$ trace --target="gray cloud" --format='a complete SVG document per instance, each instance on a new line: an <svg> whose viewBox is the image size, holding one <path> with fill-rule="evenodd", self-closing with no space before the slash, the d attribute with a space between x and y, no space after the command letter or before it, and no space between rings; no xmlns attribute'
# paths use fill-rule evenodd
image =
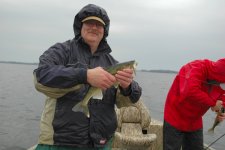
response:
<svg viewBox="0 0 225 150"><path fill-rule="evenodd" d="M0 60L31 62L38 62L38 58L46 49L55 43L64 41L73 38L74 34L72 28L73 20L76 13L85 5L89 3L94 3L101 6L106 9L111 20L110 32L108 41L112 48L114 57L120 61L135 59L139 62L139 69L165 69L178 70L180 66L189 61L195 59L209 59L216 60L225 56L225 46L224 42L225 36L225 0L219 0L215 1L209 0L141 0L124 0L117 3L112 0L103 1L95 0L40 0L22 0L18 1L14 0L2 0L0 3L0 17L1 21L0 28Z"/></svg>

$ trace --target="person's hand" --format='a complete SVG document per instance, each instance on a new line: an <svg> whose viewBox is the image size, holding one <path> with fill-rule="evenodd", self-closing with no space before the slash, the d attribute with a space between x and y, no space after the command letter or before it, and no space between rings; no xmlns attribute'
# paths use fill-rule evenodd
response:
<svg viewBox="0 0 225 150"><path fill-rule="evenodd" d="M224 120L225 118L225 113L222 113L216 117L219 117L217 118L220 122Z"/></svg>
<svg viewBox="0 0 225 150"><path fill-rule="evenodd" d="M223 101L219 100L217 100L216 103L216 105L212 107L211 106L212 111L216 111L216 112L220 111L223 106Z"/></svg>
<svg viewBox="0 0 225 150"><path fill-rule="evenodd" d="M112 75L106 71L101 67L97 67L93 69L88 69L87 72L87 82L91 85L95 87L101 88L103 90L107 90L105 89L109 88L116 82L116 78Z"/></svg>
<svg viewBox="0 0 225 150"><path fill-rule="evenodd" d="M127 68L120 71L117 71L116 75L115 76L118 83L119 81L119 85L123 88L125 89L128 88L133 80L134 76L133 75L133 69Z"/></svg>

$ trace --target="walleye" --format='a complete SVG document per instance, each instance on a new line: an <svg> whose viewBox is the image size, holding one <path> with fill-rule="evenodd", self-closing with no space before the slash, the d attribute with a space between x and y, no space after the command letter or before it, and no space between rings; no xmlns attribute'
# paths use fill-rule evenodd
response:
<svg viewBox="0 0 225 150"><path fill-rule="evenodd" d="M217 125L219 125L220 121L218 120L218 116L222 114L223 113L225 113L225 109L223 106L219 112L217 112L217 116L216 117L213 125L208 131L208 132L213 133L214 133L214 130Z"/></svg>
<svg viewBox="0 0 225 150"><path fill-rule="evenodd" d="M91 117L90 116L88 108L88 104L89 100L93 97L101 97L102 99L102 90L99 88L91 86L85 96L83 100L75 105L72 109L74 112L83 112L87 117ZM113 75L114 75L118 72L117 71L127 68L130 68L134 70L134 73L137 65L137 62L134 60L131 61L129 61L121 63L116 64L105 69L108 72ZM114 86L117 87L119 83L115 83Z"/></svg>

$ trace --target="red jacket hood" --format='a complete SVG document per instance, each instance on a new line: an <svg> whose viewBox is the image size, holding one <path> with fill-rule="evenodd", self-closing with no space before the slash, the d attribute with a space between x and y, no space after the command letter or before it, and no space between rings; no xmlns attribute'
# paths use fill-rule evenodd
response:
<svg viewBox="0 0 225 150"><path fill-rule="evenodd" d="M208 78L214 80L219 81L217 82L225 83L225 58L221 58L223 59L220 59L214 62L215 61L205 60L208 71Z"/></svg>

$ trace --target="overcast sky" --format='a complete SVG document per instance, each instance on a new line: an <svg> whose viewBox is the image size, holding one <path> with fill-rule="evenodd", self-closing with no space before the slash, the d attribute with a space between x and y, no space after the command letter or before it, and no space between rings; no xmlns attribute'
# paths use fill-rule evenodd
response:
<svg viewBox="0 0 225 150"><path fill-rule="evenodd" d="M90 3L96 4L104 8L107 12L111 21L109 35L107 39L112 49L112 55L120 62L135 59L138 63L138 69L159 69L178 70L181 66L189 61L196 59L209 59L216 60L225 56L225 0L122 0L118 1L114 0L0 0L0 60L5 61L34 62L38 62L39 57L44 51L57 42L63 42L74 37L73 29L72 27L75 14L84 6Z"/></svg>

